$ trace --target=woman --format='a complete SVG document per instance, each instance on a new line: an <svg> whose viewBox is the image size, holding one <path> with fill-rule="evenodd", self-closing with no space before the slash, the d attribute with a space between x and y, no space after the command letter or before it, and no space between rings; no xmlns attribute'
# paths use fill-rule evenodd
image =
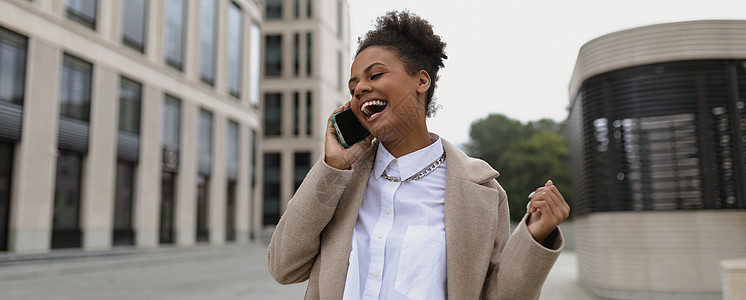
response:
<svg viewBox="0 0 746 300"><path fill-rule="evenodd" d="M333 114L349 107L373 136L347 150L338 143L330 120L327 125L324 157L316 163L289 204L274 233L268 249L269 270L278 282L286 284L309 280L306 299L537 299L547 275L563 246L562 236L557 226L569 215L569 207L550 180L531 195L527 214L511 236L507 196L495 179L499 174L483 161L470 158L448 142L427 130L426 117L433 114L435 106L432 101L438 71L443 65L445 44L433 33L431 25L419 17L406 11L389 13L379 19L376 27L361 40L351 70L349 85L352 99Z"/></svg>

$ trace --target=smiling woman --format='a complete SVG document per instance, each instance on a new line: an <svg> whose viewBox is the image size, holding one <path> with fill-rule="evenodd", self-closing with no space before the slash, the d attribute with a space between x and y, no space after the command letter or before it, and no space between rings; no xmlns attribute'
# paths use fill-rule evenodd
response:
<svg viewBox="0 0 746 300"><path fill-rule="evenodd" d="M556 187L549 180L533 193L527 214L511 236L507 195L495 179L500 174L483 161L468 157L451 143L428 130L426 118L435 114L433 96L438 72L443 66L445 44L426 20L406 11L388 13L379 19L375 28L361 39L350 73L349 85L351 100L331 114L350 108L358 120L372 134L366 140L346 149L337 140L332 122L328 119L324 154L307 175L277 226L268 249L270 272L278 282L286 284L309 280L306 299L537 299L544 280L563 246L563 239L557 225L569 215L569 207Z"/></svg>

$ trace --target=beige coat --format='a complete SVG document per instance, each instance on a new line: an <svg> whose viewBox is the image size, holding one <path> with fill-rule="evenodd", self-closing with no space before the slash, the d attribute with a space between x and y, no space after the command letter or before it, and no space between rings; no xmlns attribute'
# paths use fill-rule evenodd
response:
<svg viewBox="0 0 746 300"><path fill-rule="evenodd" d="M544 281L564 245L562 236L557 229L548 239L554 242L547 248L536 242L528 231L524 221L510 234L508 203L506 193L495 179L500 174L483 161L469 157L444 139L443 144L447 157L447 174L445 193L445 217L447 288L448 299L537 299ZM348 170L338 170L330 167L320 160L315 164L290 202L273 235L268 250L269 271L278 282L284 284L297 283L309 280L305 299L342 299L351 248L352 235L377 148L377 142Z"/></svg>

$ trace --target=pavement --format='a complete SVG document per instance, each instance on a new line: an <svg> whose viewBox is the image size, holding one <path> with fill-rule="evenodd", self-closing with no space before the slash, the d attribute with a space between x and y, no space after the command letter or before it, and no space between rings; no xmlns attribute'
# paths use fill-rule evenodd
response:
<svg viewBox="0 0 746 300"><path fill-rule="evenodd" d="M268 273L266 259L266 243L257 242L248 244L204 245L185 247L165 247L154 249L117 248L113 250L94 252L78 250L56 250L46 254L26 255L0 254L0 299L6 300L23 299L173 299L303 299L306 283L283 286L275 282ZM577 265L575 252L567 251L560 255L543 288L540 300L564 299L592 299L577 283Z"/></svg>

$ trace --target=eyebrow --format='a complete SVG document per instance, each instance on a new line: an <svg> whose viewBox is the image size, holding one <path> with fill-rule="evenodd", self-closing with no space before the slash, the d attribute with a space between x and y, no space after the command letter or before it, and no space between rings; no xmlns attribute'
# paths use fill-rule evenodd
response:
<svg viewBox="0 0 746 300"><path fill-rule="evenodd" d="M363 73L367 73L368 72L374 67L379 65L386 66L384 63L379 62L375 62L366 67L366 68ZM357 81L359 79L356 77L352 77L348 82L348 86L353 82Z"/></svg>

